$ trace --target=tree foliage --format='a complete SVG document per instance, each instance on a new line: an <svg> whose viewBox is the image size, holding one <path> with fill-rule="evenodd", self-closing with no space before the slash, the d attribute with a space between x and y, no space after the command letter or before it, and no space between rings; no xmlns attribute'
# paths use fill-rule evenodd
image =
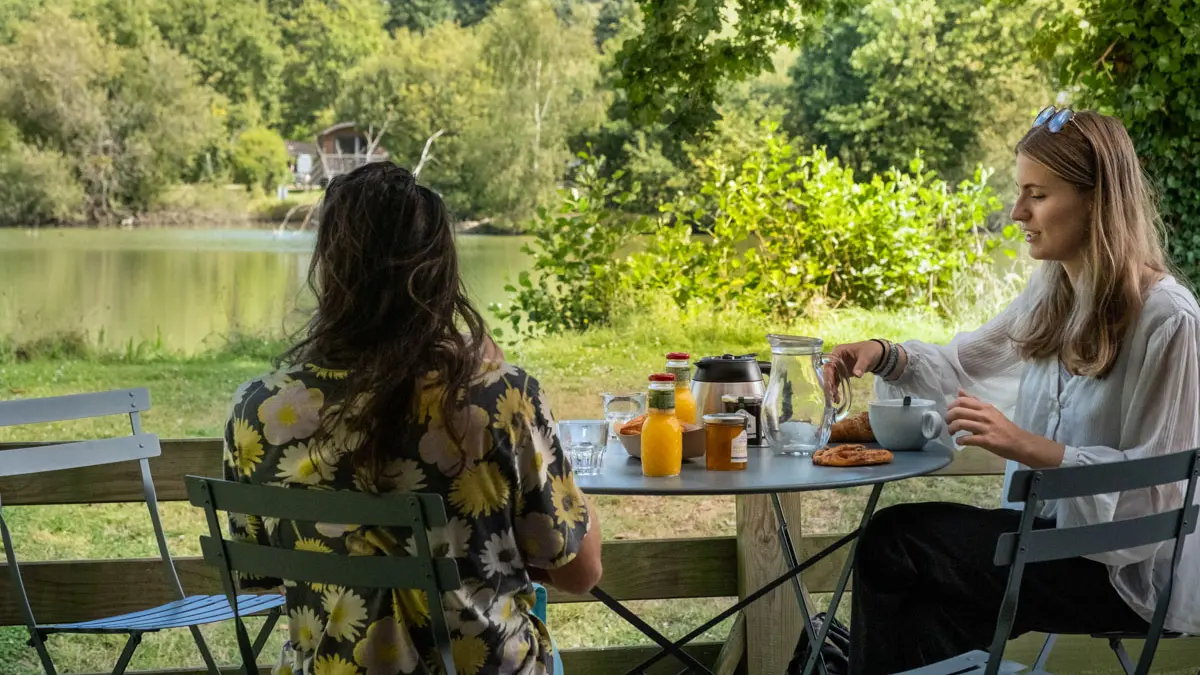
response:
<svg viewBox="0 0 1200 675"><path fill-rule="evenodd" d="M123 210L141 211L147 208L157 195L178 178L192 156L219 131L211 92L198 84L192 64L158 39L150 39L135 47L121 47L103 39L94 26L54 9L42 11L20 26L13 43L0 49L0 115L10 120L28 144L68 157L76 178L85 190L87 211L94 220L105 220Z"/></svg>
<svg viewBox="0 0 1200 675"><path fill-rule="evenodd" d="M619 84L628 94L629 117L638 127L664 122L678 139L710 132L719 116L715 107L721 100L721 84L726 81L739 81L773 68L772 56L781 46L795 47L816 29L827 14L846 11L848 0L741 0L735 10L722 0L694 3L671 0L637 0L642 14L643 31L625 42L615 59L622 69Z"/></svg>
<svg viewBox="0 0 1200 675"><path fill-rule="evenodd" d="M423 34L401 29L381 52L369 58L348 74L345 91L338 105L339 117L355 120L365 128L383 133L381 142L397 163L414 168L419 161L427 140L441 130L444 134L432 144L431 159L421 171L422 180L438 187L456 212L467 215L474 209L470 200L472 175L466 161L466 150L471 142L471 120L479 117L490 96L488 78L474 30L451 23L444 23Z"/></svg>
<svg viewBox="0 0 1200 675"><path fill-rule="evenodd" d="M286 54L283 129L290 137L306 137L332 122L332 110L342 92L346 74L369 56L378 52L384 45L384 7L376 0L338 0L334 2L319 0L303 0L281 24L282 38Z"/></svg>
<svg viewBox="0 0 1200 675"><path fill-rule="evenodd" d="M582 131L592 128L604 118L606 98L598 88L600 58L592 42L595 24L593 15L580 15L563 20L546 0L512 0L496 8L480 26L482 62L487 66L491 96L482 115L472 121L471 164L476 167L475 175L481 184L479 209L485 212L508 214L510 218L525 219L533 214L537 205L553 194L557 180L565 173L572 158L567 141ZM504 134L493 133L498 127L507 129Z"/></svg>
<svg viewBox="0 0 1200 675"><path fill-rule="evenodd" d="M1075 106L1094 108L1119 117L1129 130L1144 165L1159 186L1163 219L1170 229L1170 249L1176 264L1194 281L1200 281L1200 151L1200 0L1153 0L1131 4L1117 0L1084 0L1076 11L1059 16L1038 38L1038 53L1053 62L1056 77L1070 92Z"/></svg>
<svg viewBox="0 0 1200 675"><path fill-rule="evenodd" d="M1046 80L1028 57L1027 45L1048 3L1041 0L872 0L834 25L823 39L805 48L793 67L787 127L792 134L828 148L830 153L861 172L874 173L905 165L918 150L929 166L954 180L971 175L976 164L987 159L1001 159L1007 166L1012 145L1028 125L1030 109L1050 99Z"/></svg>
<svg viewBox="0 0 1200 675"><path fill-rule="evenodd" d="M429 139L440 131L422 171L422 180L442 191L459 216L513 222L531 217L537 204L551 194L571 159L568 141L582 130L598 125L604 114L604 96L597 88L600 57L592 42L593 21L587 15L564 22L545 0L511 0L474 27L444 24L424 33L399 30L382 51L350 71L337 110L342 117L356 119L361 127L386 131L381 142L399 163L416 166Z"/></svg>
<svg viewBox="0 0 1200 675"><path fill-rule="evenodd" d="M157 0L153 7L153 20L165 41L195 64L202 82L224 97L238 109L233 112L239 124L275 124L280 120L283 85L284 50L281 45L280 30L262 2L241 0Z"/></svg>
<svg viewBox="0 0 1200 675"><path fill-rule="evenodd" d="M420 32L431 29L443 23L455 20L457 16L457 10L456 3L452 0L387 0L387 17L385 26L388 31L394 33L400 30L406 30Z"/></svg>

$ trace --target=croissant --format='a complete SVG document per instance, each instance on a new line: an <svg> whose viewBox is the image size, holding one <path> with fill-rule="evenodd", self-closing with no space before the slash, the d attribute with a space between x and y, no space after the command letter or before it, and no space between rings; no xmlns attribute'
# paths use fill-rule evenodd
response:
<svg viewBox="0 0 1200 675"><path fill-rule="evenodd" d="M864 412L851 416L833 424L830 437L830 442L843 443L857 443L872 442L876 440L870 425L868 412Z"/></svg>
<svg viewBox="0 0 1200 675"><path fill-rule="evenodd" d="M630 420L618 428L618 433L622 435L641 435L642 427L647 417L644 413Z"/></svg>

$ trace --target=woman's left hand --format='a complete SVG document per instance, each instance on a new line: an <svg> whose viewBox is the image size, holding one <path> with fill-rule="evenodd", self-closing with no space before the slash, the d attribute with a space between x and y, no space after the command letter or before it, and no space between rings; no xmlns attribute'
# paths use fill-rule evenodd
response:
<svg viewBox="0 0 1200 675"><path fill-rule="evenodd" d="M1064 450L1063 445L1022 429L1010 420L994 406L959 390L958 397L948 407L946 418L950 434L968 432L955 440L958 444L980 447L1006 459L1011 459L1034 468L1046 468L1060 466Z"/></svg>

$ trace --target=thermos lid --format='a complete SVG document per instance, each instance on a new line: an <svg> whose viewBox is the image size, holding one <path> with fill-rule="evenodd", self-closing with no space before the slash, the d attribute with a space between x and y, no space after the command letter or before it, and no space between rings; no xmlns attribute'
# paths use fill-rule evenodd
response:
<svg viewBox="0 0 1200 675"><path fill-rule="evenodd" d="M736 356L729 354L705 357L697 362L693 380L700 382L727 383L740 382L762 382L762 371L756 359L756 354L752 354Z"/></svg>

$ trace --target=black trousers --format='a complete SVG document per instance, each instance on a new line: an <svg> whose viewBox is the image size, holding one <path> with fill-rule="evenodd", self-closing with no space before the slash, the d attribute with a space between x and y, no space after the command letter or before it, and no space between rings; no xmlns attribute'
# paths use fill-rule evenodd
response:
<svg viewBox="0 0 1200 675"><path fill-rule="evenodd" d="M866 528L856 548L852 609L850 675L889 675L977 649L987 649L991 642L1010 568L993 565L993 556L999 534L1018 530L1021 513L1009 509L986 510L960 504L923 503L894 506L878 512ZM1148 629L1148 624L1127 606L1110 584L1106 565L1081 558L1030 564L1025 567L1012 637L1031 631L1071 634ZM1054 521L1039 519L1036 528L1054 528Z"/></svg>

